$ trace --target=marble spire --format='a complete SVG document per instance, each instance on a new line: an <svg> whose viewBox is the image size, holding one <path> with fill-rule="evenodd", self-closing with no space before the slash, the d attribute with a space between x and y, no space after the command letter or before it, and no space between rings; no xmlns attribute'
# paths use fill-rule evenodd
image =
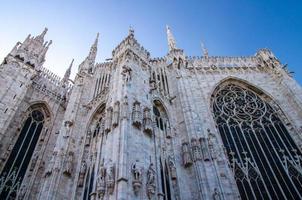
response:
<svg viewBox="0 0 302 200"><path fill-rule="evenodd" d="M166 26L167 36L169 51L171 51L177 49L176 44L175 38L174 37L171 31L169 26L167 24Z"/></svg>
<svg viewBox="0 0 302 200"><path fill-rule="evenodd" d="M208 51L203 42L201 42L201 47L203 54L203 55L206 59L209 55L208 56Z"/></svg>

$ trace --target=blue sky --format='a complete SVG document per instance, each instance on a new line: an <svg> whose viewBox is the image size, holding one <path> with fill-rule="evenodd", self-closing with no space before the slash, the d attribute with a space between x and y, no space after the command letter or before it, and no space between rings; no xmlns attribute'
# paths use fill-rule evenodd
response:
<svg viewBox="0 0 302 200"><path fill-rule="evenodd" d="M152 57L160 57L165 55L168 50L165 29L166 23L170 26L176 39L178 47L184 49L186 55L195 56L201 55L200 42L203 41L208 49L210 55L227 56L242 56L255 54L258 49L266 47L271 49L276 56L280 59L282 63L287 63L290 70L295 72L295 78L301 85L302 81L302 1L254 0L247 1L241 0L176 1L168 0L155 0L151 1L143 0L113 0L109 1L97 0L74 1L62 0L36 1L32 0L24 1L9 0L5 1L0 0L1 10L0 15L0 61L10 51L17 41L23 41L29 33L37 35L47 26L49 30L46 39L52 39L53 43L47 55L47 62L43 65L62 77L73 57L77 66L73 68L73 76L78 65L86 56L97 32L100 32L97 62L101 62L110 57L113 49L127 34L130 24L135 30L136 39L150 52Z"/></svg>

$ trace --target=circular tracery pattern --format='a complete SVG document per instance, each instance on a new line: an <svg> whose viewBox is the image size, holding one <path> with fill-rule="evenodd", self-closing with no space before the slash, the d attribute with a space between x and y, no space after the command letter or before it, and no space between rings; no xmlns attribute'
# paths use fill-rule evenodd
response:
<svg viewBox="0 0 302 200"><path fill-rule="evenodd" d="M217 98L215 101L216 106L220 110L222 115L230 116L235 119L240 121L249 120L249 121L253 120L258 119L263 116L267 109L265 105L261 99L256 95L252 91L245 90L235 85L231 84L220 90L217 94Z"/></svg>
<svg viewBox="0 0 302 200"><path fill-rule="evenodd" d="M214 115L221 137L228 154L230 164L242 199L302 199L302 155L279 116L278 110L278 106L274 106L274 108L257 94L249 89L231 83L220 87L215 93L212 98Z"/></svg>

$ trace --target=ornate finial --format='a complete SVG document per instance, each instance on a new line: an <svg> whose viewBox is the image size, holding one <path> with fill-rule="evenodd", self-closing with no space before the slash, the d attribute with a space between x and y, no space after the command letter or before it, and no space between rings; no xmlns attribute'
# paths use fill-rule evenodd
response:
<svg viewBox="0 0 302 200"><path fill-rule="evenodd" d="M167 36L169 51L171 51L177 49L176 44L176 42L172 33L169 26L167 25L166 24Z"/></svg>
<svg viewBox="0 0 302 200"><path fill-rule="evenodd" d="M205 46L203 42L201 42L201 46L203 54L203 55L206 59L208 56L208 51Z"/></svg>
<svg viewBox="0 0 302 200"><path fill-rule="evenodd" d="M130 24L129 29L129 35L134 35L134 30L132 26Z"/></svg>

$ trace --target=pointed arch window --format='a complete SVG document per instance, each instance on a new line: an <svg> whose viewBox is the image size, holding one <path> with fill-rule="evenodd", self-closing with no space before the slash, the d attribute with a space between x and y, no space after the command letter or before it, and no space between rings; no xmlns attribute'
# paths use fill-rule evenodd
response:
<svg viewBox="0 0 302 200"><path fill-rule="evenodd" d="M302 154L293 140L281 119L281 113L277 111L276 106L262 98L263 94L259 94L247 87L238 84L230 83L222 85L214 92L212 102L214 117L224 145L226 149L229 161L242 199L301 199L302 189Z"/></svg>
<svg viewBox="0 0 302 200"><path fill-rule="evenodd" d="M29 113L24 123L20 133L16 142L15 143L3 169L0 176L0 199L8 199L15 198L18 190L21 184L27 170L40 135L45 121L45 115L42 109L38 108L32 108Z"/></svg>
<svg viewBox="0 0 302 200"><path fill-rule="evenodd" d="M155 134L159 139L159 148L162 149L167 149L167 138L171 138L170 133L168 116L166 110L161 102L157 100L154 101L153 110L154 122L157 128L158 133L157 131ZM165 153L164 154L162 150L158 159L159 160L160 178L160 184L162 189L163 195L163 199L166 200L171 200L172 198L172 190L171 177L169 173L169 170L167 166L166 155L167 153L171 153L170 151Z"/></svg>

